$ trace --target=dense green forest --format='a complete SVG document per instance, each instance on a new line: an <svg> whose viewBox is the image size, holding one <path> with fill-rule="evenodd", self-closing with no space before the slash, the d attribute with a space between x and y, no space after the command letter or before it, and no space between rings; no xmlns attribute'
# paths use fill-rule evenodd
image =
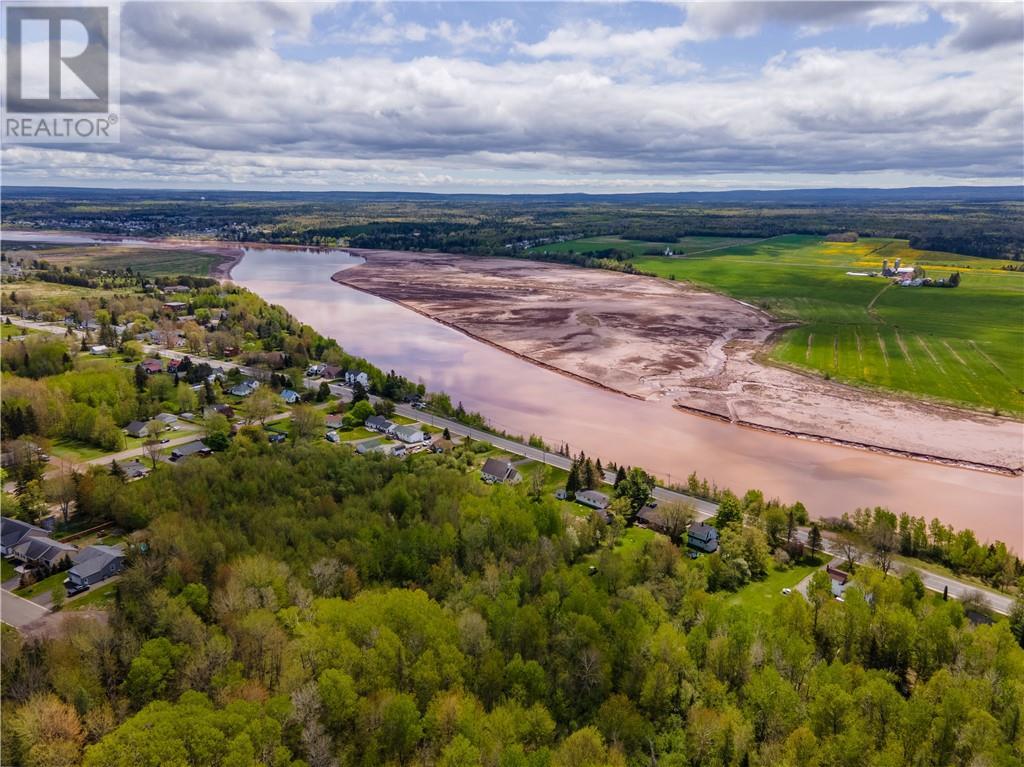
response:
<svg viewBox="0 0 1024 767"><path fill-rule="evenodd" d="M134 528L129 568L117 586L116 606L106 622L82 620L63 637L25 640L5 628L2 671L5 762L28 765L410 765L789 765L1018 765L1024 757L1024 652L1021 620L972 627L959 603L927 595L914 574L898 580L864 566L843 602L833 600L827 575L814 575L805 598L795 593L768 613L728 604L724 594L707 591L718 554L692 561L661 536L632 551L613 545L623 531L597 518L562 517L553 498L526 487L485 487L448 455L366 459L322 443L277 447L243 434L225 453L159 471L135 484L95 469L77 485L78 513ZM752 554L767 553L763 531L747 528Z"/></svg>

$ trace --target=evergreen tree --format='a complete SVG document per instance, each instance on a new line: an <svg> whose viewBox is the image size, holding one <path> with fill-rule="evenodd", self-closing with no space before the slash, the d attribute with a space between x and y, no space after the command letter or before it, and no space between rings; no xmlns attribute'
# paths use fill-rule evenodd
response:
<svg viewBox="0 0 1024 767"><path fill-rule="evenodd" d="M620 485L626 478L626 470L624 466L620 465L617 469L614 481L613 486L617 489Z"/></svg>

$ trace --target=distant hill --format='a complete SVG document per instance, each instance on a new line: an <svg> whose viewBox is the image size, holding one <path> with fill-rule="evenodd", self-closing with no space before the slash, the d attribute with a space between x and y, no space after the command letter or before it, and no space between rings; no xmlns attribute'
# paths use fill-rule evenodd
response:
<svg viewBox="0 0 1024 767"><path fill-rule="evenodd" d="M126 201L146 199L227 201L236 200L269 201L307 201L311 202L448 200L539 203L598 202L644 204L700 203L723 204L728 203L819 204L864 204L937 201L954 202L1024 202L1024 186L971 186L886 188L826 188L814 189L699 191L625 194L596 194L576 193L554 194L441 194L417 192L299 191L187 190L84 188L77 187L5 186L1 189L6 199L41 197L53 199L70 199L83 198Z"/></svg>

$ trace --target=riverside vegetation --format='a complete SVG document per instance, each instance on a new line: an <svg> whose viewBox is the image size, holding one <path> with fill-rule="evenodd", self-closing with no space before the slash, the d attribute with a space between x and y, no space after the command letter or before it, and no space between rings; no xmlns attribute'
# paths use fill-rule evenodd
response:
<svg viewBox="0 0 1024 767"><path fill-rule="evenodd" d="M960 604L927 594L914 573L898 579L861 565L843 603L833 600L827 575L815 571L804 597L795 592L766 611L748 608L744 588L790 566L780 522L802 510L720 493L721 550L691 561L668 537L636 535L617 512L609 526L595 514L569 514L540 481L488 488L476 478L470 453L365 458L307 435L279 446L268 443L265 430L250 425L209 459L159 467L148 478L127 484L107 467L94 467L76 479L70 501L80 525L111 521L130 534L129 566L117 584L107 620L73 618L62 635L26 637L2 628L3 753L13 764L147 767L161 765L423 765L509 767L585 767L589 765L851 765L1016 765L1024 758L1024 605L996 624L973 626ZM229 333L254 360L285 349L284 371L345 352L250 293L210 287L186 295L194 310L227 305L228 319L214 333ZM56 369L31 368L35 354L5 356L4 402L12 381L37 383L59 399L62 379L91 375L71 343L46 338L31 342L63 345ZM76 308L160 325L137 298L105 293ZM125 396L137 409L169 404L132 380L131 364L120 363L101 375L128 378ZM616 504L633 512L650 490L642 472L633 469ZM61 316L69 307L28 291L35 311ZM408 385L371 368L375 387ZM866 530L888 516L854 517Z"/></svg>

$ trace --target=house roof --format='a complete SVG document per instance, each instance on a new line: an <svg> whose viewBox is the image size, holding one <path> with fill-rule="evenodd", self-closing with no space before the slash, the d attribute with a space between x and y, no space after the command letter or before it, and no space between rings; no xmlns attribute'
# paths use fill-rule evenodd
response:
<svg viewBox="0 0 1024 767"><path fill-rule="evenodd" d="M849 574L836 568L827 565L826 571L832 580L839 582L841 585L846 583L851 578Z"/></svg>
<svg viewBox="0 0 1024 767"><path fill-rule="evenodd" d="M410 437L418 433L422 433L422 428L417 425L400 425L395 427L394 432L397 437L404 438Z"/></svg>
<svg viewBox="0 0 1024 767"><path fill-rule="evenodd" d="M48 534L46 530L19 520L4 517L0 519L0 543L5 548L15 546L27 537L34 536L45 536Z"/></svg>
<svg viewBox="0 0 1024 767"><path fill-rule="evenodd" d="M609 502L608 496L596 490L582 490L575 493L576 500L585 500L598 505L607 506Z"/></svg>
<svg viewBox="0 0 1024 767"><path fill-rule="evenodd" d="M373 428L385 430L394 425L391 421L380 415L375 415L366 419L365 424L368 428Z"/></svg>
<svg viewBox="0 0 1024 767"><path fill-rule="evenodd" d="M281 392L281 397L287 402L291 402L300 399L300 395L295 391L290 389L286 389Z"/></svg>
<svg viewBox="0 0 1024 767"><path fill-rule="evenodd" d="M121 464L122 469L128 477L132 478L144 476L150 472L150 469L138 460L133 460Z"/></svg>
<svg viewBox="0 0 1024 767"><path fill-rule="evenodd" d="M76 551L76 547L70 544L64 543L40 536L41 537L29 537L16 546L14 550L17 555L23 559L32 561L41 559L51 561L55 558L59 559L61 554L69 554Z"/></svg>
<svg viewBox="0 0 1024 767"><path fill-rule="evenodd" d="M713 538L717 538L718 532L716 528L710 525L699 523L693 523L690 527L688 533L691 536L707 542Z"/></svg>
<svg viewBox="0 0 1024 767"><path fill-rule="evenodd" d="M172 455L179 457L179 458L201 453L210 452L210 448L205 445L202 441L196 441L176 447L172 452Z"/></svg>
<svg viewBox="0 0 1024 767"><path fill-rule="evenodd" d="M110 562L124 558L124 552L119 548L101 545L91 545L82 550L74 560L74 566L68 571L82 578L86 578L103 570Z"/></svg>
<svg viewBox="0 0 1024 767"><path fill-rule="evenodd" d="M330 414L326 416L325 423L327 427L332 428L339 428L343 423L343 416L339 414Z"/></svg>
<svg viewBox="0 0 1024 767"><path fill-rule="evenodd" d="M485 462L482 468L482 473L486 475L496 477L502 480L506 479L514 469L510 463L496 458L488 458Z"/></svg>
<svg viewBox="0 0 1024 767"><path fill-rule="evenodd" d="M126 431L130 433L136 433L146 431L148 431L147 424L141 421L131 421L125 428Z"/></svg>
<svg viewBox="0 0 1024 767"><path fill-rule="evenodd" d="M168 413L161 413L155 416L155 420L161 421L163 423L168 424L172 424L177 422L178 416Z"/></svg>

